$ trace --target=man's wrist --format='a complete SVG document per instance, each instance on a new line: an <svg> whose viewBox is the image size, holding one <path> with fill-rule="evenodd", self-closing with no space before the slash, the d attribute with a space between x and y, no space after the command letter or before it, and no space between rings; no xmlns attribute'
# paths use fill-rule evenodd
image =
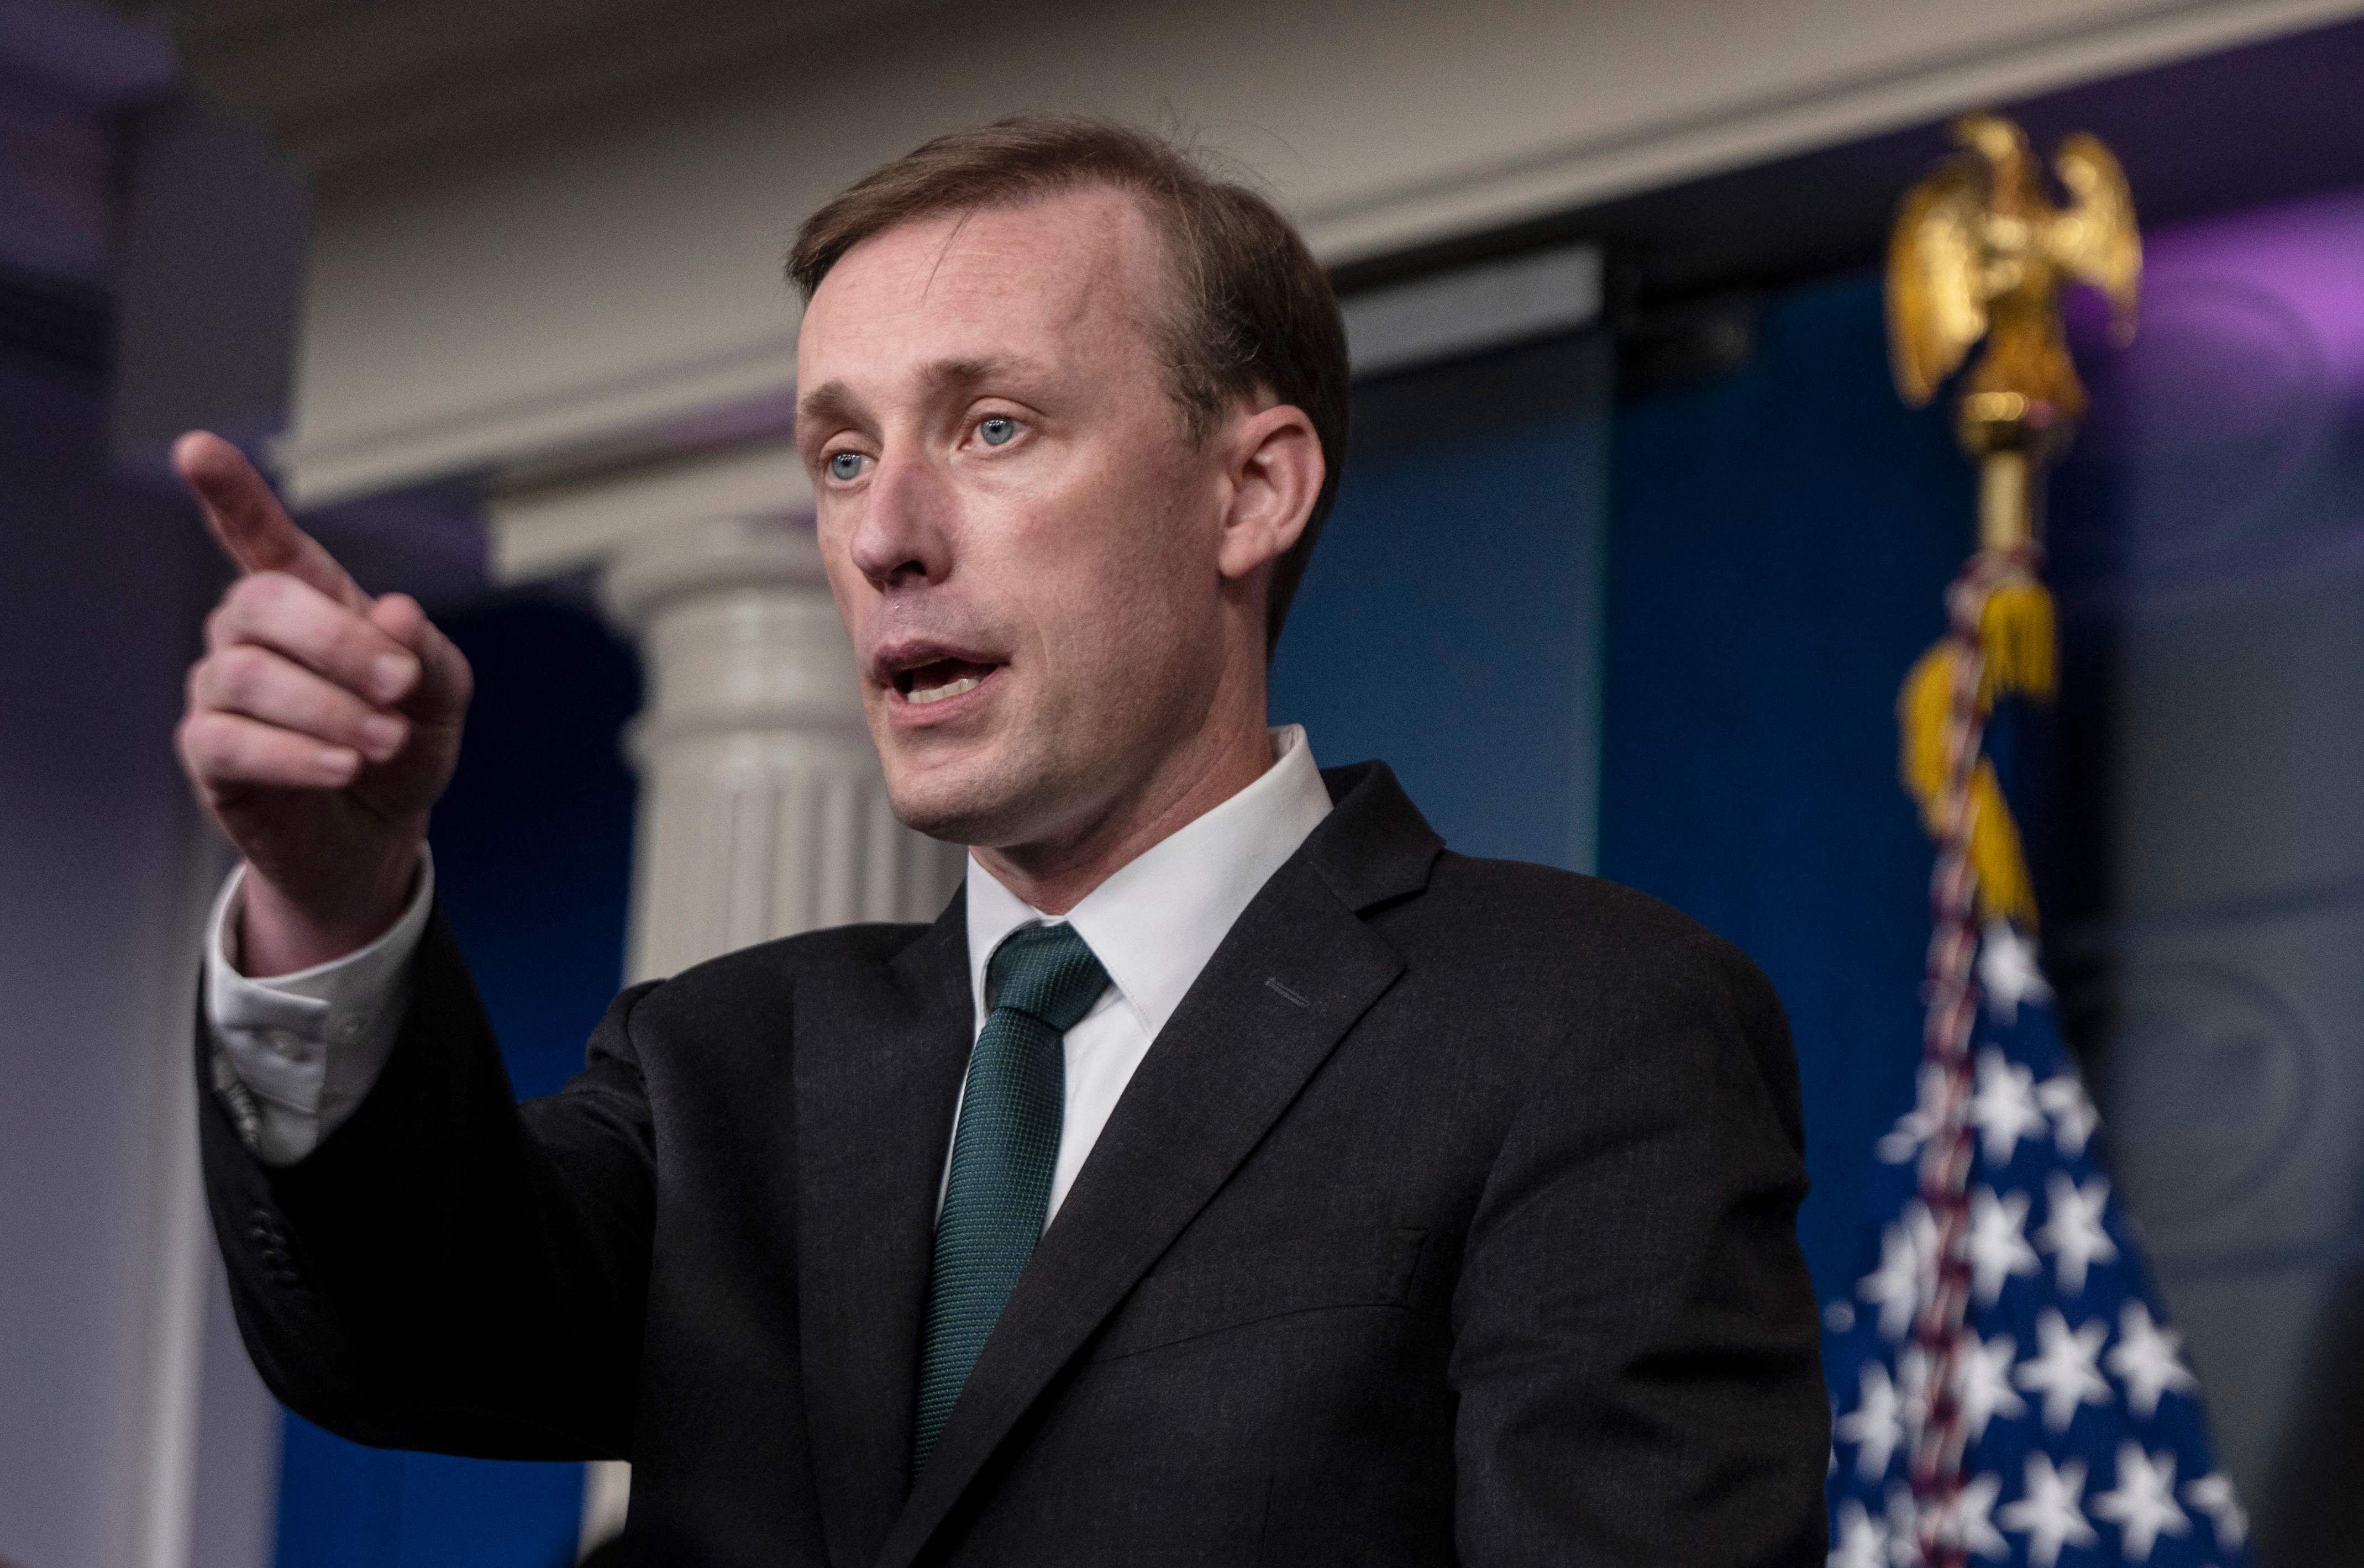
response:
<svg viewBox="0 0 2364 1568"><path fill-rule="evenodd" d="M248 978L265 979L307 970L347 957L376 941L397 923L410 901L423 859L423 844L413 844L381 873L370 877L346 908L329 911L290 896L251 862L246 863L236 938L235 968Z"/></svg>

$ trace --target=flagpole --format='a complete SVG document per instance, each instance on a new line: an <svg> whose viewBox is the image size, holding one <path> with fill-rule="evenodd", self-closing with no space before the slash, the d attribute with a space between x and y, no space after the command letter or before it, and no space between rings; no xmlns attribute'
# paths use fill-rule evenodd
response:
<svg viewBox="0 0 2364 1568"><path fill-rule="evenodd" d="M1924 1568L1964 1568L1968 1554L1963 1516L1966 1424L1962 1396L1972 1269L1967 1247L1973 1157L1971 1041L1982 1001L1977 965L1982 929L2035 928L2035 903L2017 830L1983 741L1995 702L2009 696L2050 697L2057 664L2053 606L2041 580L2042 483L2046 463L2065 447L2086 403L2066 348L2057 299L2063 281L2080 278L2110 292L2129 331L2141 260L2131 200L2114 158L2090 136L2065 140L2055 167L2077 199L2056 206L2022 131L1996 115L1970 115L1953 128L1962 150L1904 195L1891 238L1887 297L1892 362L1901 396L1919 407L1983 344L1965 378L1957 429L1979 470L1978 547L1946 592L1947 630L1909 674L1900 702L1903 776L1934 843L1922 1081L1928 1127L1916 1175L1930 1232L1917 1259L1919 1281L1905 1401L1914 1554Z"/></svg>

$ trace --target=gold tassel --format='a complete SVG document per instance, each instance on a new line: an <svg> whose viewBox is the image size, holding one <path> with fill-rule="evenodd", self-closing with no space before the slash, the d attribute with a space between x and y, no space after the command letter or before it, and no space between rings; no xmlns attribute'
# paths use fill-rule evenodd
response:
<svg viewBox="0 0 2364 1568"><path fill-rule="evenodd" d="M1944 791L1947 774L1946 729L1951 714L1955 676L1954 651L1950 641L1938 641L1914 663L1899 695L1898 712L1901 735L1901 773L1904 786L1921 806L1933 836L1943 827L1930 817Z"/></svg>
<svg viewBox="0 0 2364 1568"><path fill-rule="evenodd" d="M1990 761L1981 760L1972 779L1969 860L1977 877L1977 899L1983 920L2008 919L2033 932L2037 927L2037 910L2019 834Z"/></svg>
<svg viewBox="0 0 2364 1568"><path fill-rule="evenodd" d="M2039 581L2019 576L1993 589L1980 610L1979 640L1983 664L1976 716L1984 720L1998 696L2021 695L2048 701L2057 690L2056 628L2052 600ZM1947 826L1942 815L1948 773L1947 729L1953 715L1957 651L1949 639L1935 644L1914 663L1900 692L1901 771L1904 786L1919 806L1925 828L1934 839L1942 837ZM1980 917L2011 919L2032 930L2036 927L2035 902L2021 840L1991 761L1980 759L1970 780L1970 864L1976 875Z"/></svg>
<svg viewBox="0 0 2364 1568"><path fill-rule="evenodd" d="M1990 593L1980 612L1979 640L1984 661L1980 697L1982 711L2000 696L2021 695L2049 702L2057 688L2056 626L2053 601L2042 584L2032 577L2021 576L2000 584Z"/></svg>

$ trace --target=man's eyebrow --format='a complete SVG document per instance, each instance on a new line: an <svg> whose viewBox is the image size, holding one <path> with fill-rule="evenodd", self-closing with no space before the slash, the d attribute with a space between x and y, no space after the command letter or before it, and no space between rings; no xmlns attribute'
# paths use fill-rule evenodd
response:
<svg viewBox="0 0 2364 1568"><path fill-rule="evenodd" d="M971 392L984 384L1037 373L1042 368L1036 361L1018 356L990 355L938 361L928 366L923 373L932 390L942 392Z"/></svg>
<svg viewBox="0 0 2364 1568"><path fill-rule="evenodd" d="M856 422L858 404L850 388L842 381L831 381L804 395L798 399L796 424L800 445L812 439L808 433Z"/></svg>
<svg viewBox="0 0 2364 1568"><path fill-rule="evenodd" d="M930 363L921 373L932 394L965 395L995 382L1040 376L1044 368L1040 362L1021 356L987 355L941 360ZM862 402L845 382L832 379L798 398L797 423L800 446L820 439L825 431L862 423Z"/></svg>

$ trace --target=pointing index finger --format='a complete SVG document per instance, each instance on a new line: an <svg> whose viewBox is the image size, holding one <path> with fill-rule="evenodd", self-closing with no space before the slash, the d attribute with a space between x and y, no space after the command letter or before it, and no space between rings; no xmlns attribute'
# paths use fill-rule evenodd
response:
<svg viewBox="0 0 2364 1568"><path fill-rule="evenodd" d="M365 612L371 601L324 547L297 527L257 470L234 445L208 432L195 431L183 436L173 448L173 466L198 501L209 529L226 552L243 573L280 572L291 574L350 608Z"/></svg>

